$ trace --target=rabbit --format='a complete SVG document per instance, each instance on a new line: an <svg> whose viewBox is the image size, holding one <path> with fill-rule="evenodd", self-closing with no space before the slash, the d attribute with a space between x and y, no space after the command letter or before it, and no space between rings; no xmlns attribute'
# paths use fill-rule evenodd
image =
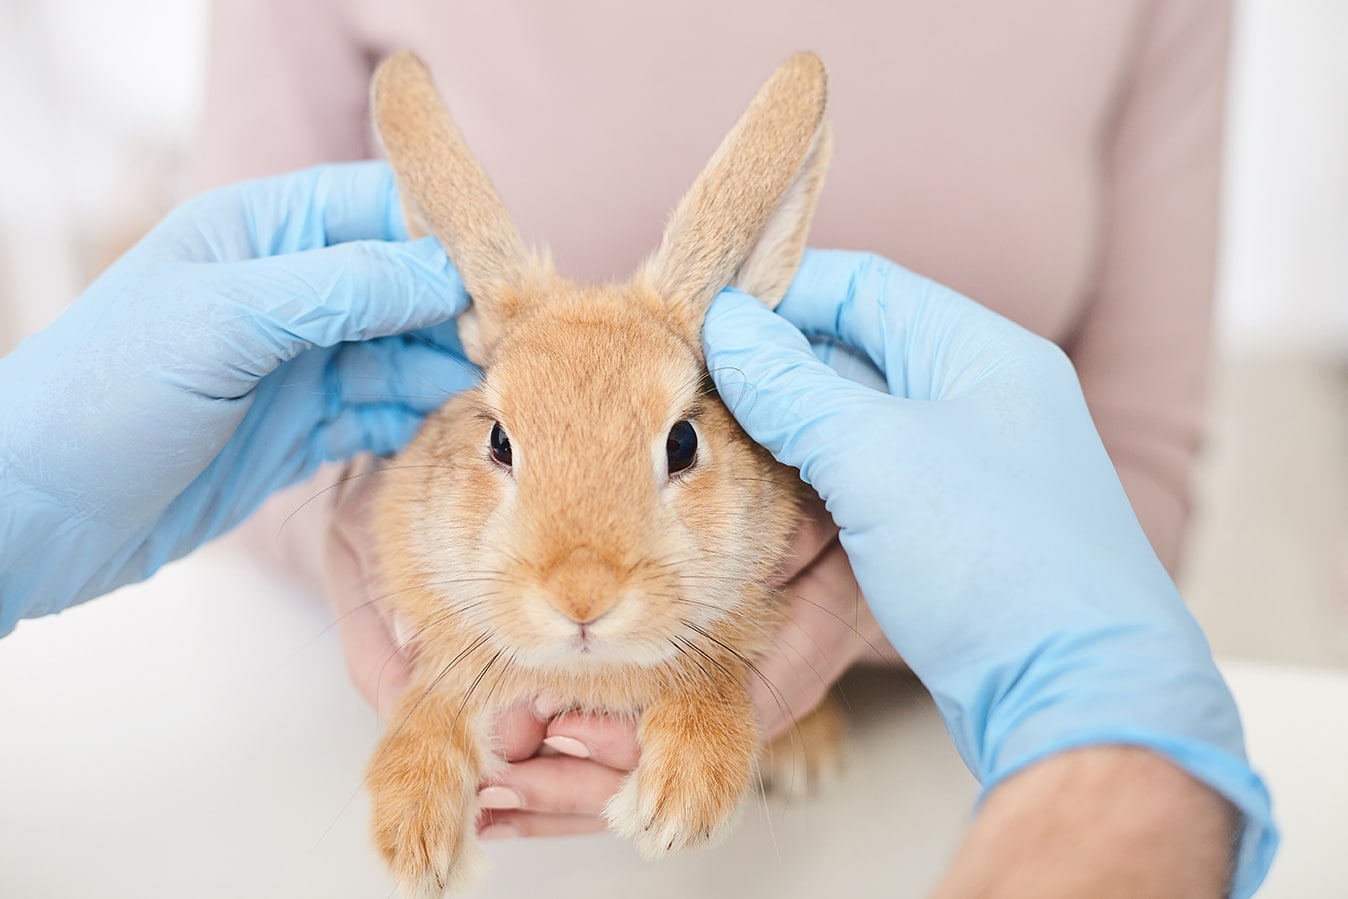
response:
<svg viewBox="0 0 1348 899"><path fill-rule="evenodd" d="M420 59L403 52L382 62L371 83L375 126L396 176L411 233L438 237L474 302L458 321L465 354L485 371L480 386L455 396L431 417L385 473L372 507L378 568L388 588L381 607L414 637L414 680L367 769L375 842L406 897L434 897L474 882L484 865L475 834L478 786L502 766L489 741L494 714L511 703L543 695L577 708L635 717L642 754L638 766L605 808L608 825L652 859L720 837L754 780L762 742L747 690L753 662L781 622L778 580L803 503L815 498L794 470L780 465L739 428L712 387L701 352L700 321L716 293L732 283L772 306L781 300L800 261L830 153L824 66L808 52L794 55L769 78L673 213L658 249L627 284L581 287L556 274L547 258L527 250L492 185L462 140ZM836 709L826 704L804 728L808 753L833 754L843 739Z"/></svg>

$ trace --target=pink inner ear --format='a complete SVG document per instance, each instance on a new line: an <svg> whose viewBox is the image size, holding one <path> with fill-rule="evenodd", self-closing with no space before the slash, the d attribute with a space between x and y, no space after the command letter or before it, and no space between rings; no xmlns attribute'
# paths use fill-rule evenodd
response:
<svg viewBox="0 0 1348 899"><path fill-rule="evenodd" d="M781 302L800 264L818 197L823 185L832 147L831 130L826 121L821 127L811 148L799 171L768 221L757 243L732 282L734 286L757 297L770 308L774 308Z"/></svg>
<svg viewBox="0 0 1348 899"><path fill-rule="evenodd" d="M475 307L471 306L460 315L456 321L460 338L466 357L474 364L484 368L489 364L489 356L481 332L481 320Z"/></svg>
<svg viewBox="0 0 1348 899"><path fill-rule="evenodd" d="M684 307L678 313L688 329L699 330L703 314L717 292L729 283L760 297L770 307L781 301L799 263L832 145L825 117L827 78L821 62L811 54L797 54L780 67L760 90L673 213L660 246L645 269L650 282L672 305Z"/></svg>
<svg viewBox="0 0 1348 899"><path fill-rule="evenodd" d="M400 203L403 213L403 219L410 239L415 240L430 236L431 232L421 212L405 191L400 191Z"/></svg>

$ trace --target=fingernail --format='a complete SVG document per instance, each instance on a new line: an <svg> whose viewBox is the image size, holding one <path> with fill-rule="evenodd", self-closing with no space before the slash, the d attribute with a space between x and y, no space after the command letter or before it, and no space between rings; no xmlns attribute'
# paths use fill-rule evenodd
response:
<svg viewBox="0 0 1348 899"><path fill-rule="evenodd" d="M523 837L523 833L514 823L503 822L489 825L478 832L479 839L486 840L497 840Z"/></svg>
<svg viewBox="0 0 1348 899"><path fill-rule="evenodd" d="M412 630L400 616L394 615L390 615L390 621L395 641L400 649L406 650L411 641L412 635Z"/></svg>
<svg viewBox="0 0 1348 899"><path fill-rule="evenodd" d="M592 754L590 748L580 741L567 736L555 735L543 739L543 744L561 754L577 758L588 759Z"/></svg>
<svg viewBox="0 0 1348 899"><path fill-rule="evenodd" d="M485 809L498 810L518 809L523 807L523 798L514 790L503 786L496 785L482 788L478 794L480 806Z"/></svg>
<svg viewBox="0 0 1348 899"><path fill-rule="evenodd" d="M532 706L532 710L535 717L542 721L548 721L555 717L562 708L562 704L551 697L545 696L539 696L534 699Z"/></svg>

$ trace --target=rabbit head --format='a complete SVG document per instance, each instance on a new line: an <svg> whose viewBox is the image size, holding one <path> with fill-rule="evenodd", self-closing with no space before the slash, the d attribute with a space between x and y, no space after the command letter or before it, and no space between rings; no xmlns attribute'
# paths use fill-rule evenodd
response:
<svg viewBox="0 0 1348 899"><path fill-rule="evenodd" d="M544 257L528 250L488 178L463 142L420 59L406 52L383 62L372 86L376 126L395 173L411 231L435 235L456 267L474 303L458 322L466 352L484 371L481 386L457 396L432 417L388 473L376 515L384 572L393 592L387 604L411 631L432 675L475 639L509 661L512 672L546 680L509 691L569 690L603 672L617 676L606 700L639 708L643 671L676 672L702 662L688 649L756 653L775 618L772 578L785 555L802 490L798 477L749 440L718 399L705 369L699 333L704 312L719 291L731 284L773 305L780 301L799 263L829 155L824 66L811 54L794 55L767 81L674 211L658 249L627 284L581 287L558 275Z"/></svg>

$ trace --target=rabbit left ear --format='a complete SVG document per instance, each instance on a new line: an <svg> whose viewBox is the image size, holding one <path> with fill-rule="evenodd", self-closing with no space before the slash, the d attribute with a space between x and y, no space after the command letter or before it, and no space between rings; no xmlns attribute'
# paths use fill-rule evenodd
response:
<svg viewBox="0 0 1348 899"><path fill-rule="evenodd" d="M798 267L830 155L831 139L826 119L827 74L820 60L811 53L798 53L781 66L762 87L672 215L659 248L642 271L652 286L670 304L682 327L700 346L700 325L708 305L721 289L732 285L754 295L772 308L782 299Z"/></svg>
<svg viewBox="0 0 1348 899"><path fill-rule="evenodd" d="M544 269L526 249L514 224L486 174L467 147L435 87L427 67L416 55L405 51L386 59L378 68L372 81L371 100L376 129L395 173L402 196L409 232L414 235L433 234L441 243L462 278L474 305L458 319L466 355L476 363L485 364L506 322L518 311L521 295Z"/></svg>

